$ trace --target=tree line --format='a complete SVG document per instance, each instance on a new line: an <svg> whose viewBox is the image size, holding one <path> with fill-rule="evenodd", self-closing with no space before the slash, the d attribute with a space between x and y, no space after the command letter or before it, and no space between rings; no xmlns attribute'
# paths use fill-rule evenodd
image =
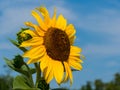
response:
<svg viewBox="0 0 120 90"><path fill-rule="evenodd" d="M91 82L89 81L85 83L87 84L82 86L78 89L73 89L76 90L120 90L120 73L116 73L114 76L114 77L111 81L107 82L104 82L100 79L96 79L95 81ZM0 75L0 90L12 90L13 77L8 74L9 75ZM60 88L58 89L52 89L55 90L70 90L66 88Z"/></svg>

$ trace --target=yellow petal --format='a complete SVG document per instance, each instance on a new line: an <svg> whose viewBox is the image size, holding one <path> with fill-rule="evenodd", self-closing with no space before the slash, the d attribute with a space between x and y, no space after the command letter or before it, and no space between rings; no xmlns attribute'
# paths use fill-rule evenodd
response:
<svg viewBox="0 0 120 90"><path fill-rule="evenodd" d="M24 53L23 56L23 57L36 58L43 56L45 53L46 52L44 46L36 46L38 47L33 47L29 50Z"/></svg>
<svg viewBox="0 0 120 90"><path fill-rule="evenodd" d="M69 38L70 42L70 45L73 45L76 38L76 36L73 36Z"/></svg>
<svg viewBox="0 0 120 90"><path fill-rule="evenodd" d="M53 64L54 66L54 76L58 84L60 84L62 82L64 73L64 70L62 62L55 60Z"/></svg>
<svg viewBox="0 0 120 90"><path fill-rule="evenodd" d="M25 22L25 25L29 26L34 28L39 36L44 36L45 31L44 31L39 27L41 26L36 25L31 22Z"/></svg>
<svg viewBox="0 0 120 90"><path fill-rule="evenodd" d="M40 61L40 58L32 58L28 60L27 64L35 63Z"/></svg>
<svg viewBox="0 0 120 90"><path fill-rule="evenodd" d="M50 82L53 78L53 74L54 76L53 71L51 68L51 70L48 77L47 76L46 82L49 83L50 83Z"/></svg>
<svg viewBox="0 0 120 90"><path fill-rule="evenodd" d="M53 78L53 65L50 59L49 59L48 63L48 67L46 68L45 69L43 73L44 75L44 77L47 83L49 83Z"/></svg>
<svg viewBox="0 0 120 90"><path fill-rule="evenodd" d="M25 30L24 32L29 34L33 37L38 37L38 35L34 32L36 31L30 30Z"/></svg>
<svg viewBox="0 0 120 90"><path fill-rule="evenodd" d="M43 73L44 78L46 81L49 76L50 70L51 72L51 68L48 64L47 69L46 67ZM48 60L48 62L49 62L49 61Z"/></svg>
<svg viewBox="0 0 120 90"><path fill-rule="evenodd" d="M78 70L82 70L82 68L81 64L72 59L70 59L68 60L69 64L69 65Z"/></svg>
<svg viewBox="0 0 120 90"><path fill-rule="evenodd" d="M76 32L76 30L75 30L73 25L71 24L70 24L66 27L65 31L67 34L70 39Z"/></svg>
<svg viewBox="0 0 120 90"><path fill-rule="evenodd" d="M70 56L76 56L80 57L80 53L72 52L70 52Z"/></svg>
<svg viewBox="0 0 120 90"><path fill-rule="evenodd" d="M76 46L71 46L70 51L70 56L80 57L81 56L80 53L82 50L82 49Z"/></svg>
<svg viewBox="0 0 120 90"><path fill-rule="evenodd" d="M43 30L47 30L48 29L44 22L43 23L42 19L38 13L34 11L32 11L32 14L37 21L40 26Z"/></svg>
<svg viewBox="0 0 120 90"><path fill-rule="evenodd" d="M79 63L83 63L83 62L80 58L80 57L73 56L69 56L70 61L71 59L74 60Z"/></svg>
<svg viewBox="0 0 120 90"><path fill-rule="evenodd" d="M67 23L66 19L62 16L64 15L59 15L56 23L55 27L64 31L66 27Z"/></svg>
<svg viewBox="0 0 120 90"><path fill-rule="evenodd" d="M41 8L36 8L39 12L40 10L40 12L44 18L44 21L46 25L49 25L50 23L50 18L48 10L44 7L39 7Z"/></svg>
<svg viewBox="0 0 120 90"><path fill-rule="evenodd" d="M72 53L76 52L74 53L79 53L83 50L82 49L76 46L71 46L70 51L70 53L74 52Z"/></svg>
<svg viewBox="0 0 120 90"><path fill-rule="evenodd" d="M36 28L34 27L38 25L36 25L31 22L25 22L24 24L27 26L34 28Z"/></svg>
<svg viewBox="0 0 120 90"><path fill-rule="evenodd" d="M49 58L46 53L42 58L41 56L41 60L39 61L41 61L40 66L42 72L44 72L45 68L47 68L48 64Z"/></svg>
<svg viewBox="0 0 120 90"><path fill-rule="evenodd" d="M56 8L54 8L54 13L52 19L51 26L54 27L56 22Z"/></svg>
<svg viewBox="0 0 120 90"><path fill-rule="evenodd" d="M50 63L50 59L49 57L48 66L46 69L45 74L44 78L45 76L45 79L47 79L52 68L52 63Z"/></svg>
<svg viewBox="0 0 120 90"><path fill-rule="evenodd" d="M67 72L70 79L70 84L72 85L73 82L73 78L72 73L70 67L67 62L64 62L64 64L66 71ZM67 79L67 76L66 77Z"/></svg>
<svg viewBox="0 0 120 90"><path fill-rule="evenodd" d="M25 47L34 46L38 46L42 45L44 41L43 42L43 37L33 37L32 39L22 42L23 43L19 46L21 47Z"/></svg>

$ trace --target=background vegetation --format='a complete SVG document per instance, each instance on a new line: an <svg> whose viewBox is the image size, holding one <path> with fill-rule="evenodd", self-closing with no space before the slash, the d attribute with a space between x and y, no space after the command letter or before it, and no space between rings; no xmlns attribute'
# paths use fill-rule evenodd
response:
<svg viewBox="0 0 120 90"><path fill-rule="evenodd" d="M112 80L108 82L104 82L100 79L96 79L94 82L88 81L85 83L87 84L82 86L78 89L73 89L76 90L120 90L120 73L119 72L115 74ZM13 80L14 78L8 73L5 75L0 75L0 90L12 90L12 86ZM70 90L66 88L58 88L56 89L52 89L55 90Z"/></svg>

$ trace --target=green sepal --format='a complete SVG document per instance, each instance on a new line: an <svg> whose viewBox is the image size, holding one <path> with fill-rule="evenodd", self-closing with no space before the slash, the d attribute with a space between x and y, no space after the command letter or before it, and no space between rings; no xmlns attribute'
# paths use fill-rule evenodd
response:
<svg viewBox="0 0 120 90"><path fill-rule="evenodd" d="M28 77L21 75L19 75L15 77L13 83L13 90L41 90L38 88L34 88L34 87L29 79L30 78L26 78Z"/></svg>
<svg viewBox="0 0 120 90"><path fill-rule="evenodd" d="M22 47L20 47L20 45L17 41L10 39L9 39L11 43L24 52L28 51L27 50L26 48Z"/></svg>
<svg viewBox="0 0 120 90"><path fill-rule="evenodd" d="M42 90L49 90L49 84L47 84L43 77L41 78L40 79L38 83L38 88L40 88Z"/></svg>
<svg viewBox="0 0 120 90"><path fill-rule="evenodd" d="M24 63L23 58L21 55L16 55L14 59L13 60L15 68L21 68L22 64L23 66L25 62Z"/></svg>
<svg viewBox="0 0 120 90"><path fill-rule="evenodd" d="M10 60L6 58L4 58L5 61L10 68L18 72L27 76L29 76L29 73L33 74L37 71L36 70L35 68L29 68L28 70L28 66L24 65L21 66L21 68L16 68L14 65L14 61L12 60ZM30 70L29 71L29 69L30 69Z"/></svg>
<svg viewBox="0 0 120 90"><path fill-rule="evenodd" d="M72 68L71 71L79 71L81 70L77 70Z"/></svg>

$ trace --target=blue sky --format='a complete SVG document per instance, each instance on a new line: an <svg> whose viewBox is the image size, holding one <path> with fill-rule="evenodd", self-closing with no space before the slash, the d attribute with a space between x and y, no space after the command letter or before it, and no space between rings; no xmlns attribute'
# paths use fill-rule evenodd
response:
<svg viewBox="0 0 120 90"><path fill-rule="evenodd" d="M120 72L120 42L120 1L118 0L11 0L0 0L0 58L1 62L0 66L1 70L0 74L2 75L6 73L6 69L2 68L5 63L3 60L3 57L13 58L15 54L21 53L23 53L19 50L8 41L8 38L16 39L15 34L19 31L21 27L25 27L23 23L26 21L31 21L35 22L34 18L31 15L31 10L42 5L46 6L52 16L53 11L53 8L56 7L57 9L57 14L58 14L62 13L68 21L68 23L73 23L75 26L77 33L76 32L77 39L76 37L75 45L76 45L82 48L83 50L82 54L85 55L86 59L84 61L83 66L83 70L79 72L73 72L74 80L74 82L71 88L78 88L82 85L86 83L86 81L92 81L96 79L101 79L106 82L112 80L114 73L119 72ZM56 81L52 81L50 85L52 87L58 87L55 82ZM64 84L60 86L63 87L69 87L69 84ZM13 71L11 75L15 75Z"/></svg>

